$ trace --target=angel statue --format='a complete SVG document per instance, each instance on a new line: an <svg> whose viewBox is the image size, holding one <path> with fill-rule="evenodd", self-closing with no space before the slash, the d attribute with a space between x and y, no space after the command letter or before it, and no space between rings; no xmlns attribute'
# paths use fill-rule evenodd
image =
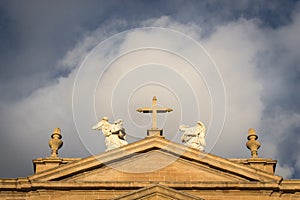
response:
<svg viewBox="0 0 300 200"><path fill-rule="evenodd" d="M103 117L97 124L92 127L93 130L101 130L105 137L106 137L105 142L107 148L106 151L123 146L128 144L128 142L126 140L126 135L125 130L123 127L123 121L120 119L116 120L113 124L110 124L107 117Z"/></svg>
<svg viewBox="0 0 300 200"><path fill-rule="evenodd" d="M191 148L197 149L201 151L204 151L204 147L206 146L205 135L206 137L206 129L204 125L201 121L198 121L196 125L197 126L191 127L184 125L180 125L179 128L180 131L184 133L183 134L181 138L182 142L187 146Z"/></svg>

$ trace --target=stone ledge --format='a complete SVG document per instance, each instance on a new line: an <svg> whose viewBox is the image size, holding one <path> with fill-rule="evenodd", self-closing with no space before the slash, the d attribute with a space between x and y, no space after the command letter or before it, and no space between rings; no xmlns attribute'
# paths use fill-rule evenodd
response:
<svg viewBox="0 0 300 200"><path fill-rule="evenodd" d="M183 146L160 137L150 137L143 140L130 144L93 156L88 157L68 164L59 168L50 169L44 172L30 176L30 180L41 180L46 181L57 180L61 180L74 175L97 168L109 163L118 162L138 153L142 153L150 151L154 149L158 149L165 152L202 165L218 170L229 172L237 176L243 177L249 180L265 182L272 181L276 181L280 184L282 177L273 175L273 174L244 165L239 164L229 160L203 152Z"/></svg>
<svg viewBox="0 0 300 200"><path fill-rule="evenodd" d="M75 161L81 160L81 158L67 158L51 157L47 157L45 158L39 158L35 159L32 161L34 166L34 173L37 173L50 169Z"/></svg>
<svg viewBox="0 0 300 200"><path fill-rule="evenodd" d="M231 158L227 160L240 164L241 164L252 167L271 174L274 175L277 162L277 161L270 158L258 158L240 159L235 159Z"/></svg>
<svg viewBox="0 0 300 200"><path fill-rule="evenodd" d="M0 182L0 190L25 190L48 189L62 190L69 189L81 190L94 189L117 189L115 188L124 189L132 189L146 187L154 184L158 184L169 187L173 188L182 189L206 189L208 190L223 189L227 190L232 189L247 189L274 190L279 190L281 186L274 182L261 183L261 182L254 183L248 182L243 183L241 182L201 182L195 181L183 182L151 181L123 181L101 182L64 182L58 181L44 182L34 181L30 182L26 177L21 179L10 180L6 180ZM297 189L297 191L300 191L300 187L296 188L290 188L286 185L285 189Z"/></svg>

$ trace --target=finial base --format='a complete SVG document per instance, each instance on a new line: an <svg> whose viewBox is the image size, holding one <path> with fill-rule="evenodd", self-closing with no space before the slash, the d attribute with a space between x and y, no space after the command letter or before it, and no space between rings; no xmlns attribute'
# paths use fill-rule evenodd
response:
<svg viewBox="0 0 300 200"><path fill-rule="evenodd" d="M163 130L161 129L148 129L147 132L147 137L156 136L162 136L163 134Z"/></svg>

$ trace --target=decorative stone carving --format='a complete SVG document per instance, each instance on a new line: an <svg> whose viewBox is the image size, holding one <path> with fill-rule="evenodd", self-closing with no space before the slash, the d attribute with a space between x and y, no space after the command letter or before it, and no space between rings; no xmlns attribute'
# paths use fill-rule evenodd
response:
<svg viewBox="0 0 300 200"><path fill-rule="evenodd" d="M257 150L259 149L261 144L257 141L258 137L254 129L252 128L250 128L248 132L248 137L247 135L248 142L246 144L247 148L251 151L251 154L252 158L257 158L258 156Z"/></svg>
<svg viewBox="0 0 300 200"><path fill-rule="evenodd" d="M128 144L128 142L126 140L126 135L125 130L123 127L123 121L120 119L116 120L113 124L110 124L108 119L107 117L103 117L97 124L92 127L93 130L101 130L105 137L106 137L105 142L107 148L106 151L123 146Z"/></svg>
<svg viewBox="0 0 300 200"><path fill-rule="evenodd" d="M62 148L63 142L61 139L62 137L60 128L55 128L53 134L51 136L52 139L49 140L49 146L51 149L51 155L50 157L54 158L58 158L58 149Z"/></svg>
<svg viewBox="0 0 300 200"><path fill-rule="evenodd" d="M191 148L197 149L201 151L204 151L204 147L206 146L205 135L206 137L206 129L204 125L201 121L198 121L195 127L190 127L186 125L180 125L179 128L180 131L184 133L183 134L181 138L181 141L187 146Z"/></svg>

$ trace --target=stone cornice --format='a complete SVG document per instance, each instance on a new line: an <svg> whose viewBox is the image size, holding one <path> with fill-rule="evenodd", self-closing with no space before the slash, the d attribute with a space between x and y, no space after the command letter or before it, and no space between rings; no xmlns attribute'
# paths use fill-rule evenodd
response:
<svg viewBox="0 0 300 200"><path fill-rule="evenodd" d="M0 179L0 190L21 190L25 191L43 189L65 190L74 189L84 190L93 189L104 189L111 188L118 189L133 189L147 187L154 184L158 184L177 189L205 189L209 190L222 189L228 190L233 189L245 189L276 190L280 190L281 186L276 183L272 182L267 183L253 182L242 183L240 182L200 182L196 181L186 182L181 182L149 181L128 181L92 182L70 182L52 181L48 182L40 181L30 181L26 178L19 179ZM293 189L285 185L284 189ZM296 191L300 191L299 187Z"/></svg>
<svg viewBox="0 0 300 200"><path fill-rule="evenodd" d="M92 170L113 162L117 162L125 159L135 154L150 151L153 149L158 149L171 154L211 168L233 174L244 178L250 181L269 182L281 183L282 177L271 174L248 166L242 165L220 157L193 149L185 147L185 146L172 142L161 137L147 137L149 138L109 151L93 156L92 156L61 166L39 173L33 175L28 178L31 180L38 180L43 181L60 180L88 170Z"/></svg>

